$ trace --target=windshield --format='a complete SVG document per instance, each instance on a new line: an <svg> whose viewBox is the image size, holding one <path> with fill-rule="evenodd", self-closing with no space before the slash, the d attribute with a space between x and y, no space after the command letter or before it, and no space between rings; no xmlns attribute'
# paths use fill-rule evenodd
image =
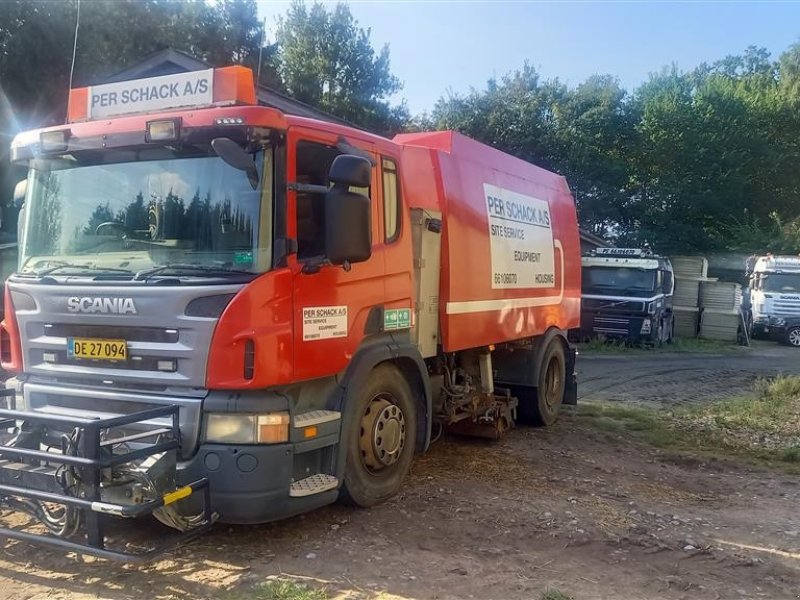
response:
<svg viewBox="0 0 800 600"><path fill-rule="evenodd" d="M584 292L608 295L626 295L635 296L652 292L654 288L656 271L636 268L612 267L583 267L582 272L582 288Z"/></svg>
<svg viewBox="0 0 800 600"><path fill-rule="evenodd" d="M770 273L764 275L761 280L761 290L765 292L782 293L795 293L800 292L800 273L796 274L778 273Z"/></svg>
<svg viewBox="0 0 800 600"><path fill-rule="evenodd" d="M268 269L271 261L271 206L262 206L262 189L271 189L271 161L267 152L256 153L255 160L261 182L254 190L246 173L230 166L217 156L208 154L178 157L163 148L143 151L105 152L101 164L84 164L70 157L35 160L29 172L22 249L21 272L56 270L61 274L87 270L132 273L167 265L189 265L193 268L260 272Z"/></svg>

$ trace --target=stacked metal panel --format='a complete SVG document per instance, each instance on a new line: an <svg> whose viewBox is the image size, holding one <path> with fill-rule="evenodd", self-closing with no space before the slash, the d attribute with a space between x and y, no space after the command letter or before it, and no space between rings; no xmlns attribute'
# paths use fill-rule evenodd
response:
<svg viewBox="0 0 800 600"><path fill-rule="evenodd" d="M686 308L692 308L697 309L699 306L699 293L701 280L697 278L680 277L676 275L673 299L674 305Z"/></svg>
<svg viewBox="0 0 800 600"><path fill-rule="evenodd" d="M705 281L701 283L700 290L701 305L705 310L726 311L739 311L741 307L743 298L741 284L731 282L709 281Z"/></svg>
<svg viewBox="0 0 800 600"><path fill-rule="evenodd" d="M729 282L707 281L702 283L700 291L702 312L699 336L704 338L730 342L736 342L740 321L740 311L742 303L742 290L740 284Z"/></svg>
<svg viewBox="0 0 800 600"><path fill-rule="evenodd" d="M675 333L676 337L697 337L700 323L700 285L707 277L708 262L706 258L701 256L679 256L670 258L675 278L675 285L673 299L673 306Z"/></svg>
<svg viewBox="0 0 800 600"><path fill-rule="evenodd" d="M707 279L708 263L707 258L700 256L677 256L670 258L674 273L676 277L688 278Z"/></svg>
<svg viewBox="0 0 800 600"><path fill-rule="evenodd" d="M699 324L699 308L673 306L674 326L674 332L676 337L680 338L693 337L697 337Z"/></svg>

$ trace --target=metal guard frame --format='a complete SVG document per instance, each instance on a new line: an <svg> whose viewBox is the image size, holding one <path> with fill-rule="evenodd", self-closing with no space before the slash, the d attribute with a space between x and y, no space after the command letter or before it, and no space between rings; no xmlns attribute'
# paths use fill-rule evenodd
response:
<svg viewBox="0 0 800 600"><path fill-rule="evenodd" d="M109 559L133 562L145 562L208 531L216 520L210 507L210 492L207 478L202 478L154 500L134 505L121 505L101 501L101 471L163 452L178 451L180 438L179 421L179 407L175 405L164 405L116 417L96 419L5 409L0 409L0 428L12 428L18 420L36 424L76 428L81 430L79 456L57 454L39 450L0 445L0 457L40 460L49 464L70 465L79 470L85 493L83 498L42 490L0 483L0 496L11 496L49 502L78 508L82 511L85 541L77 541L46 534L37 534L7 527L0 527L0 536L29 543L47 545L78 553ZM168 541L142 552L129 552L107 548L103 521L109 515L120 517L138 517L152 514L154 510L201 491L203 500L203 520L201 525L175 535ZM116 439L101 440L101 431L162 417L171 417L171 426ZM123 454L103 455L103 448L131 440L157 436L166 433L172 433L172 439L152 444ZM14 390L0 389L0 398L14 396ZM0 466L0 473L7 467Z"/></svg>

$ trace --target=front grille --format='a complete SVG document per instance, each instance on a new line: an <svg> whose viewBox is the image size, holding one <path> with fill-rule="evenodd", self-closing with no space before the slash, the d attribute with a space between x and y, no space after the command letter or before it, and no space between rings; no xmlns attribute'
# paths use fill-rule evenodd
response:
<svg viewBox="0 0 800 600"><path fill-rule="evenodd" d="M602 334L608 336L627 336L629 331L630 324L630 320L626 318L609 317L601 316L596 316L593 321L592 331L596 334Z"/></svg>
<svg viewBox="0 0 800 600"><path fill-rule="evenodd" d="M76 337L100 339L122 339L129 342L172 343L177 343L180 335L176 329L170 329L146 327L114 326L108 326L81 324L57 323L45 323L44 332L47 336L68 338L69 337Z"/></svg>

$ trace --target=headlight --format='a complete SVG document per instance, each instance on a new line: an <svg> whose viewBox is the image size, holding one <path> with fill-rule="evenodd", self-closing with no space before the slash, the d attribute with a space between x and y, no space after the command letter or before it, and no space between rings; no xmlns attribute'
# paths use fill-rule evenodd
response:
<svg viewBox="0 0 800 600"><path fill-rule="evenodd" d="M259 415L250 414L210 413L206 414L204 439L209 442L220 443L247 444L266 444L287 442L289 438L289 412L278 412Z"/></svg>
<svg viewBox="0 0 800 600"><path fill-rule="evenodd" d="M786 323L786 319L782 318L772 318L769 323L770 325L780 327L784 326Z"/></svg>

